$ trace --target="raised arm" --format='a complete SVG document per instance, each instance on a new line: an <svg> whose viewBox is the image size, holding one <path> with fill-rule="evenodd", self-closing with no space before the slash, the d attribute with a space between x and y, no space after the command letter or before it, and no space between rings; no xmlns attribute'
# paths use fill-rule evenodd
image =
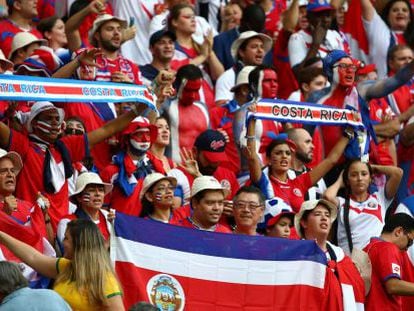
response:
<svg viewBox="0 0 414 311"><path fill-rule="evenodd" d="M247 146L245 150L245 155L248 161L248 165L250 173L250 180L254 183L259 182L262 173L261 168L261 163L256 151L256 139L255 132L256 120L252 118L248 124L247 135Z"/></svg>
<svg viewBox="0 0 414 311"><path fill-rule="evenodd" d="M283 29L284 29L289 32L293 33L294 32L298 22L299 18L299 0L292 0L291 4L287 10L283 13L282 21Z"/></svg>
<svg viewBox="0 0 414 311"><path fill-rule="evenodd" d="M385 174L387 179L385 186L385 197L390 200L391 199L396 195L401 179L403 175L403 172L401 168L394 166L393 166L371 165L374 174L377 173L381 174Z"/></svg>
<svg viewBox="0 0 414 311"><path fill-rule="evenodd" d="M333 168L342 155L349 141L349 137L342 136L339 140L325 159L317 165L314 169L310 171L309 175L310 175L312 185L316 184L329 170Z"/></svg>
<svg viewBox="0 0 414 311"><path fill-rule="evenodd" d="M341 173L335 182L330 186L329 186L323 194L323 197L334 204L338 207L339 205L339 201L337 198L338 191L343 187L343 174L341 171Z"/></svg>
<svg viewBox="0 0 414 311"><path fill-rule="evenodd" d="M28 265L41 274L47 277L52 278L56 278L57 274L56 263L56 258L51 257L44 255L31 246L18 240L4 232L0 231L0 243L10 250L13 254L19 258Z"/></svg>
<svg viewBox="0 0 414 311"><path fill-rule="evenodd" d="M10 143L10 129L5 123L1 122L0 123L0 147L6 150Z"/></svg>
<svg viewBox="0 0 414 311"><path fill-rule="evenodd" d="M361 7L362 13L361 11L362 17L363 19L369 22L370 21L373 19L375 11L375 9L370 0L352 0L355 1L361 1Z"/></svg>

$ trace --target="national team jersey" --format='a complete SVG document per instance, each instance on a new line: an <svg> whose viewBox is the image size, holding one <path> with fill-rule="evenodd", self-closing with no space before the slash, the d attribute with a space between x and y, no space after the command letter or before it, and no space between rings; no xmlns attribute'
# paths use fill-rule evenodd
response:
<svg viewBox="0 0 414 311"><path fill-rule="evenodd" d="M68 195L68 184L64 176L55 176L55 178L61 180L53 180L57 183L61 185L60 189L53 193L46 192L43 180L43 175L45 156L45 151L36 144L30 141L28 137L16 131L11 130L9 151L16 151L22 158L24 165L17 178L16 189L16 197L31 202L35 201L39 191L49 199L51 205L49 211L52 224L55 229L59 220L68 213L69 202ZM74 135L69 135L60 139L64 144L69 153L72 163L81 161L85 157L87 145L87 141L86 136L82 135L78 136ZM51 145L49 148L52 157L57 166L63 166L62 157L60 153Z"/></svg>
<svg viewBox="0 0 414 311"><path fill-rule="evenodd" d="M111 81L111 77L114 72L120 71L126 74L133 83L137 84L141 84L141 74L138 65L131 61L125 58L121 55L118 55L116 59L112 60L105 57L105 56L101 55L96 57L96 62L98 66L96 69L96 81L104 81L109 82Z"/></svg>
<svg viewBox="0 0 414 311"><path fill-rule="evenodd" d="M385 215L388 208L392 204L392 199L389 200L385 198L384 188L380 188L380 190L372 194L370 194L366 201L360 202L354 201L351 196L349 211L349 221L353 244L353 248L362 249L368 244L371 237L380 235L385 222ZM338 244L345 252L348 256L350 252L344 221L344 211L345 199L341 197L336 197L339 201L338 233L337 231Z"/></svg>
<svg viewBox="0 0 414 311"><path fill-rule="evenodd" d="M269 169L267 168L263 170L260 178L256 185L263 193L267 199L271 199L275 197L275 196L280 198L291 206L292 210L296 213L299 212L301 205L304 201L305 195L308 190L312 185L310 177L309 172L304 173L293 179L288 178L286 182L281 181L274 177L269 174Z"/></svg>
<svg viewBox="0 0 414 311"><path fill-rule="evenodd" d="M385 290L385 282L392 278L402 279L402 273L401 269L402 265L402 261L401 252L395 244L383 240L379 238L372 238L369 244L365 247L364 251L368 253L372 265L371 288L366 301L365 310L370 311L384 310L391 311L401 311L401 297L396 295L389 295Z"/></svg>

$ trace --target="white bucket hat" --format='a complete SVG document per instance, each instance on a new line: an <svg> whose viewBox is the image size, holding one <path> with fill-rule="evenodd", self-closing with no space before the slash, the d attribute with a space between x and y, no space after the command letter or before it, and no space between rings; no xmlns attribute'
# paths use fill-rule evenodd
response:
<svg viewBox="0 0 414 311"><path fill-rule="evenodd" d="M191 197L193 197L198 193L204 190L221 190L224 192L224 196L227 197L228 196L230 192L227 188L223 187L217 179L212 176L201 176L196 178L193 182L193 184L191 190Z"/></svg>
<svg viewBox="0 0 414 311"><path fill-rule="evenodd" d="M13 62L12 62L5 58L5 56L1 49L0 50L0 65L3 69L5 71L12 71L14 66Z"/></svg>
<svg viewBox="0 0 414 311"><path fill-rule="evenodd" d="M177 185L177 181L175 177L167 176L164 175L160 173L153 173L146 176L143 182L143 186L141 190L139 200L140 198L141 201L145 194L153 185L162 180L167 180L171 182L171 183L174 187Z"/></svg>
<svg viewBox="0 0 414 311"><path fill-rule="evenodd" d="M299 237L304 238L302 235L300 222L302 218L305 211L315 209L319 204L322 205L330 210L330 218L332 223L336 218L337 216L337 207L332 203L331 202L324 199L319 199L321 200L311 200L303 202L301 206L300 211L295 215L294 222L295 228Z"/></svg>
<svg viewBox="0 0 414 311"><path fill-rule="evenodd" d="M63 122L65 114L64 115L64 110L55 106L50 102L46 101L38 101L40 102L35 102L31 109L28 119L26 122L26 128L30 134L33 130L31 122L32 124L32 122L41 112L53 109L57 110L58 113L60 117L60 122Z"/></svg>
<svg viewBox="0 0 414 311"><path fill-rule="evenodd" d="M91 45L97 47L97 42L94 37L95 32L100 28L100 26L109 21L114 20L119 22L122 28L127 28L127 23L126 21L122 19L109 14L103 14L98 16L95 20L93 24L93 26L89 33L89 41Z"/></svg>
<svg viewBox="0 0 414 311"><path fill-rule="evenodd" d="M84 173L83 173L77 178L76 183L75 192L70 196L70 200L73 202L75 197L79 194L85 189L87 185L93 184L102 185L104 186L104 189L105 195L109 193L112 189L113 188L112 184L106 183L104 183L98 174L91 172L86 172Z"/></svg>
<svg viewBox="0 0 414 311"><path fill-rule="evenodd" d="M246 31L242 33L241 33L237 40L235 40L231 46L231 54L234 60L238 60L238 51L240 47L245 41L250 39L254 37L258 37L262 39L265 53L266 53L271 49L273 42L272 38L262 33L258 33L254 31Z"/></svg>
<svg viewBox="0 0 414 311"><path fill-rule="evenodd" d="M14 168L17 172L16 171L16 175L18 175L23 166L22 160L19 154L13 151L7 152L6 150L0 149L0 159L7 158L11 160L14 166Z"/></svg>
<svg viewBox="0 0 414 311"><path fill-rule="evenodd" d="M48 44L47 40L37 38L36 36L29 32L18 32L14 37L12 41L11 50L8 56L8 59L11 59L15 51L19 49L29 45L33 43L38 43L42 46L46 46Z"/></svg>
<svg viewBox="0 0 414 311"><path fill-rule="evenodd" d="M246 66L242 68L242 69L238 74L237 76L236 83L230 90L231 92L235 92L236 89L242 85L247 84L249 84L249 80L248 79L250 72L254 70L257 67L255 66Z"/></svg>

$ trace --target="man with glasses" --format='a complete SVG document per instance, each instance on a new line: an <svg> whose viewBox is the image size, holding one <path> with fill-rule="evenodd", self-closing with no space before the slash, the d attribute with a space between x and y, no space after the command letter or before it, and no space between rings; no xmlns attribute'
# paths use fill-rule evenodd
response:
<svg viewBox="0 0 414 311"><path fill-rule="evenodd" d="M414 283L403 280L405 272L403 268L403 259L402 252L404 252L413 244L414 234L414 218L404 213L398 213L389 217L385 223L380 238L372 238L370 243L364 249L368 254L372 264L372 280L371 287L365 306L366 310L402 310L402 301L400 296L414 296Z"/></svg>
<svg viewBox="0 0 414 311"><path fill-rule="evenodd" d="M256 229L258 224L262 218L264 213L264 202L265 198L261 191L257 188L252 186L244 186L240 188L233 200L233 213L236 225L233 233L238 234L253 235L257 235Z"/></svg>

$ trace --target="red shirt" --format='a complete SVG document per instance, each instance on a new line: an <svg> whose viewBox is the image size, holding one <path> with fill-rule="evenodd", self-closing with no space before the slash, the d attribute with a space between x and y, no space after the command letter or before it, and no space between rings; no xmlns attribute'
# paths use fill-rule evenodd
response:
<svg viewBox="0 0 414 311"><path fill-rule="evenodd" d="M385 282L391 278L401 279L402 273L402 261L401 252L395 244L376 238L372 238L369 244L365 247L364 251L368 253L372 265L371 288L366 301L365 307L367 311L373 310L385 310L389 311L394 310L401 310L401 296L389 295L385 289Z"/></svg>
<svg viewBox="0 0 414 311"><path fill-rule="evenodd" d="M49 211L52 224L55 229L59 220L68 213L69 199L67 179L57 193L47 193L44 187L43 176L43 172L45 156L45 151L29 140L26 136L16 131L11 130L9 151L15 151L20 154L24 165L18 176L16 187L16 196L24 200L31 202L35 201L39 191L49 199L51 205ZM64 143L69 153L70 158L73 163L80 161L85 157L85 136L81 136L70 135L59 140ZM51 145L49 149L57 164L63 161L59 152Z"/></svg>
<svg viewBox="0 0 414 311"><path fill-rule="evenodd" d="M180 226L194 229L203 230L195 224L190 220L192 219L188 217L179 221L177 225ZM210 232L230 233L232 233L232 231L226 227L218 223L217 225L216 223L214 230ZM209 231L207 230L205 230L205 231Z"/></svg>
<svg viewBox="0 0 414 311"><path fill-rule="evenodd" d="M109 82L111 81L111 77L114 72L120 71L124 73L136 84L141 84L141 74L138 65L120 55L118 55L116 59L112 60L107 58L103 55L96 57L96 62L99 66L96 71L96 81L104 81Z"/></svg>
<svg viewBox="0 0 414 311"><path fill-rule="evenodd" d="M33 207L33 204L29 202L20 200L21 199L17 199L17 210L12 212L10 216L12 218L19 223L23 225L30 221L31 216L31 211ZM3 210L5 204L4 202L0 202L0 210Z"/></svg>
<svg viewBox="0 0 414 311"><path fill-rule="evenodd" d="M0 37L0 48L3 52L7 59L11 50L12 41L15 35L20 32L21 32L25 31L19 27L12 22L12 21L8 19L3 19L5 20L0 21L1 36ZM43 38L41 33L34 27L32 27L32 28L29 32L33 34L40 39Z"/></svg>

